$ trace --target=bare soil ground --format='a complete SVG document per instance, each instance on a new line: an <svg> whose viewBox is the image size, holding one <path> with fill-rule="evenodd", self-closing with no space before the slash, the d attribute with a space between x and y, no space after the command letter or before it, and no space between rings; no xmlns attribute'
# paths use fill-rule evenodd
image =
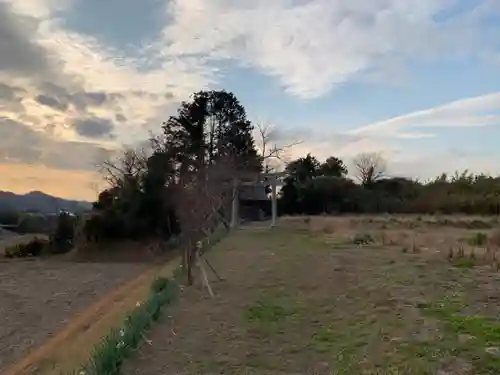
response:
<svg viewBox="0 0 500 375"><path fill-rule="evenodd" d="M500 275L492 265L496 260L496 218L439 218L415 217L386 217L302 218L282 219L280 227L273 230L242 229L224 240L207 256L226 280L211 282L217 297L212 299L198 287L185 288L180 301L148 335L153 345L144 345L123 370L124 375L177 374L420 374L500 374ZM466 247L468 251L454 253L450 260L449 249ZM488 241L478 240L478 232L486 234ZM359 242L359 238L372 239Z"/></svg>
<svg viewBox="0 0 500 375"><path fill-rule="evenodd" d="M2 371L54 335L72 319L75 314L86 308L99 297L126 281L132 279L147 268L147 264L80 263L49 260L15 260L0 263L0 349L0 373Z"/></svg>

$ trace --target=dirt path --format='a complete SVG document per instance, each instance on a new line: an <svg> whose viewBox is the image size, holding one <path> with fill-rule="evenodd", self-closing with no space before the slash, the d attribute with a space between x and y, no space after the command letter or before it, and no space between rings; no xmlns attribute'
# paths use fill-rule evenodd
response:
<svg viewBox="0 0 500 375"><path fill-rule="evenodd" d="M482 270L465 270L451 267L441 255L407 253L398 248L334 246L316 238L283 229L272 231L241 231L221 242L217 249L211 253L210 260L226 281L211 283L217 297L211 299L197 288L185 289L180 302L165 320L148 335L153 344L141 348L134 359L125 366L124 375L177 374L299 374L304 373L327 374L335 373L362 374L493 374L500 369L496 352L500 357L500 333L495 336L487 331L500 332L500 327L488 319L497 315L499 308L484 308L485 302L497 297L500 284L498 276ZM453 311L457 308L470 315L472 320L463 319ZM470 327L469 321L478 322L476 326Z"/></svg>
<svg viewBox="0 0 500 375"><path fill-rule="evenodd" d="M168 267L143 264L109 264L34 261L26 262L0 263L0 308L2 312L2 321L0 327L2 345L0 353L2 375L51 374L72 370L87 358L90 350L111 327L120 324L125 313L133 308L137 301L142 301L148 293L150 282L160 272L168 272ZM26 356L15 363L22 356Z"/></svg>

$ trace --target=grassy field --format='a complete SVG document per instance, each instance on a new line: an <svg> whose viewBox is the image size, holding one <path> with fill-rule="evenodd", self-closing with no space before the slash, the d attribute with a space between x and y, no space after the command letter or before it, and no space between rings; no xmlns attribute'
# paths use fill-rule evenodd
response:
<svg viewBox="0 0 500 375"><path fill-rule="evenodd" d="M283 218L277 229L244 228L222 241L207 257L225 280L210 283L216 295L212 300L199 286L185 288L180 301L148 336L152 343L143 346L122 372L127 375L156 374L306 374L500 374L500 280L497 263L498 233L498 218L480 218L413 216L375 217L309 218Z"/></svg>

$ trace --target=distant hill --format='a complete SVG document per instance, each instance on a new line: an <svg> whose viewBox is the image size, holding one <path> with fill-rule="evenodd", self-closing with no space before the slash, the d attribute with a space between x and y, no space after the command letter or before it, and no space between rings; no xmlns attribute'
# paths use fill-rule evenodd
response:
<svg viewBox="0 0 500 375"><path fill-rule="evenodd" d="M91 209L92 205L90 202L69 200L52 196L39 191L34 191L23 195L19 195L11 192L0 191L0 211L11 211L11 210L27 212L36 212L46 214L59 212L59 210L63 210L75 213L79 213L87 211Z"/></svg>

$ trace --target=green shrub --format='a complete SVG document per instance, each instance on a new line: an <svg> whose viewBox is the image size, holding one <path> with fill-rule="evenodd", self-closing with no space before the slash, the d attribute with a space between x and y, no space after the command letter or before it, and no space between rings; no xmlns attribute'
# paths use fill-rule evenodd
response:
<svg viewBox="0 0 500 375"><path fill-rule="evenodd" d="M50 252L54 254L60 254L65 253L69 251L74 247L75 227L77 222L76 217L70 215L66 213L61 213L57 219L56 227L54 232L50 238Z"/></svg>
<svg viewBox="0 0 500 375"><path fill-rule="evenodd" d="M19 244L8 247L5 250L5 256L9 258L36 257L42 255L43 251L46 250L49 243L48 241L36 238L31 241L27 243L23 244Z"/></svg>
<svg viewBox="0 0 500 375"><path fill-rule="evenodd" d="M38 234L42 233L46 234L50 232L50 225L46 217L42 215L38 214L25 214L20 217L18 225L16 229L17 233L24 234L33 233Z"/></svg>
<svg viewBox="0 0 500 375"><path fill-rule="evenodd" d="M152 282L151 287L151 291L154 293L159 293L165 289L170 281L169 279L162 277L158 277Z"/></svg>
<svg viewBox="0 0 500 375"><path fill-rule="evenodd" d="M10 210L0 210L0 224L5 225L13 226L17 226L19 219L20 215L18 212Z"/></svg>

